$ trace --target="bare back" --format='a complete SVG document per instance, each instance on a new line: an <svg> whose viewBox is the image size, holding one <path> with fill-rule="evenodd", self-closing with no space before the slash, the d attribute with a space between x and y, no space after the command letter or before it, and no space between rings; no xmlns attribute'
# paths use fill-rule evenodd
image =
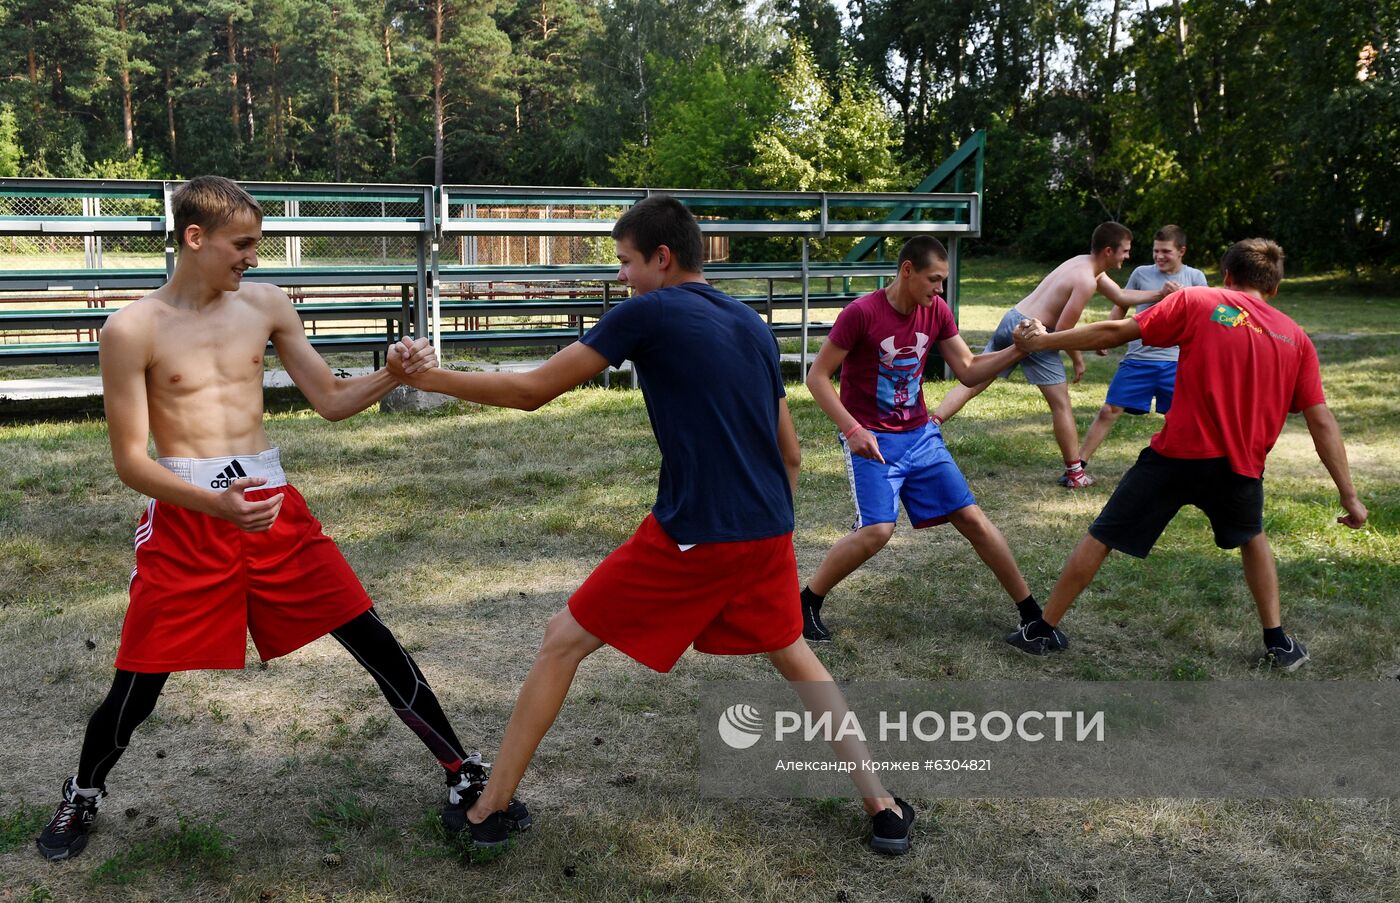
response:
<svg viewBox="0 0 1400 903"><path fill-rule="evenodd" d="M276 320L272 307L282 294L271 286L249 283L201 308L182 305L166 285L113 316L108 328L118 327L144 349L145 404L149 428L159 456L206 458L260 452L271 446L263 427L263 360Z"/></svg>
<svg viewBox="0 0 1400 903"><path fill-rule="evenodd" d="M1074 325L1087 302L1096 290L1097 275L1091 255L1079 255L1064 262L1044 278L1031 293L1018 303L1015 309L1029 318L1037 319L1054 329L1064 329ZM1066 324L1061 322L1068 305L1073 318ZM1072 297L1077 304L1070 305Z"/></svg>

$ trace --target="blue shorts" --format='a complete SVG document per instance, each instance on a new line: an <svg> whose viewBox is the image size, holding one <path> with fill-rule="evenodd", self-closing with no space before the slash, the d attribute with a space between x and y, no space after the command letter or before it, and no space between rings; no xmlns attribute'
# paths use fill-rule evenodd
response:
<svg viewBox="0 0 1400 903"><path fill-rule="evenodd" d="M1050 385L1067 383L1067 376L1063 361L1058 351L1041 351L1032 353L999 375L1004 378L1009 376L1016 367L1021 367L1030 385ZM1014 330L1026 316L1013 307L1003 317L984 349L984 353L999 351L1014 345Z"/></svg>
<svg viewBox="0 0 1400 903"><path fill-rule="evenodd" d="M968 484L946 448L938 426L930 422L923 427L905 432L873 432L886 463L868 459L852 454L845 440L841 442L857 512L856 530L875 524L897 522L899 501L903 504L915 529L945 523L951 513L976 503Z"/></svg>
<svg viewBox="0 0 1400 903"><path fill-rule="evenodd" d="M1153 410L1153 400L1156 399L1156 413L1165 414L1171 407L1178 362L1170 361L1137 360L1126 357L1120 364L1111 382L1107 393L1106 404L1124 408L1128 413L1140 415Z"/></svg>

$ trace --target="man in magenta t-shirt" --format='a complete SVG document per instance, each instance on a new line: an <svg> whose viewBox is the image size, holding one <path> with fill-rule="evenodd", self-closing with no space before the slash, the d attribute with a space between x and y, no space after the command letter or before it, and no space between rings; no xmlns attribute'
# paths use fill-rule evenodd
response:
<svg viewBox="0 0 1400 903"><path fill-rule="evenodd" d="M1292 672L1310 658L1305 646L1283 632L1275 560L1262 526L1264 463L1289 414L1302 412L1320 458L1336 485L1345 514L1336 520L1353 529L1362 527L1369 515L1352 485L1345 447L1335 419L1325 403L1316 351L1307 335L1291 318L1270 306L1282 277L1283 250L1271 240L1251 239L1234 244L1221 260L1225 289L1189 288L1174 293L1135 318L1107 321L1051 334L1037 320L1026 321L1017 331L1016 344L1026 350L1090 350L1111 348L1139 338L1148 346L1181 346L1175 396L1164 425L1127 473L1063 569L1041 619L1022 626L1005 639L1021 650L1038 655L1063 649L1067 641L1056 625L1113 549L1144 559L1180 507L1193 504L1208 516L1219 548L1240 548L1246 580L1255 599L1268 658L1275 666Z"/></svg>
<svg viewBox="0 0 1400 903"><path fill-rule="evenodd" d="M1040 609L1021 574L1003 535L977 506L966 481L944 446L939 427L929 419L922 392L922 377L928 354L935 344L954 373L967 386L989 379L1025 356L1015 348L974 356L959 334L948 306L939 295L949 270L947 251L935 237L915 236L901 248L896 278L890 285L854 301L841 312L806 377L815 401L838 427L856 508L854 530L833 546L801 595L806 639L820 641L832 638L819 613L826 593L883 547L892 535L901 501L915 529L950 522L967 538L1017 605L1025 622L1039 617ZM839 366L841 375L839 398L830 381Z"/></svg>

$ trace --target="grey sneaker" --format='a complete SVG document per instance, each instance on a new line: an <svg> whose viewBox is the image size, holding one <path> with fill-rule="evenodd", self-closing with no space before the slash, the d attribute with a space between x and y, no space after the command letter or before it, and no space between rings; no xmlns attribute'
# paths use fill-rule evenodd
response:
<svg viewBox="0 0 1400 903"><path fill-rule="evenodd" d="M1310 658L1305 645L1290 636L1286 636L1287 645L1267 648L1267 659L1271 667L1291 673L1297 670Z"/></svg>

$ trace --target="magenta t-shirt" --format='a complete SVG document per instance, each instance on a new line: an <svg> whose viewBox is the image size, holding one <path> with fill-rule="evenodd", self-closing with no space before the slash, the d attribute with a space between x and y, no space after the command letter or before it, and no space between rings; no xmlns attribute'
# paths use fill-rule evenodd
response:
<svg viewBox="0 0 1400 903"><path fill-rule="evenodd" d="M855 300L839 313L829 337L832 343L848 351L840 372L840 396L843 406L866 429L901 432L922 427L929 419L922 393L922 375L931 345L959 334L951 312L943 298L936 295L929 307L916 306L908 315L900 315L890 304L883 288Z"/></svg>

